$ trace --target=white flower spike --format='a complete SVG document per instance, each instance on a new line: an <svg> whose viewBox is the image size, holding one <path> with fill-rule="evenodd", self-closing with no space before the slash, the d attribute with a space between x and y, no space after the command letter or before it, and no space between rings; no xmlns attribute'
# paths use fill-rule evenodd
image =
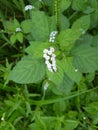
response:
<svg viewBox="0 0 98 130"><path fill-rule="evenodd" d="M54 48L52 47L50 47L49 51L48 49L44 49L43 52L44 53L43 56L45 59L45 64L46 64L49 71L52 72L56 72L57 71L56 62L56 58L55 60L56 56L53 52L54 52Z"/></svg>

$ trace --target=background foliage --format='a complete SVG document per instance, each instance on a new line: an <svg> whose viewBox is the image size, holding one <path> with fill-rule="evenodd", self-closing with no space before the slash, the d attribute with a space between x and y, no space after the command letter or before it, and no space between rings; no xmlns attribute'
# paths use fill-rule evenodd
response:
<svg viewBox="0 0 98 130"><path fill-rule="evenodd" d="M97 130L98 128L98 62L98 1L96 0L30 0L0 0L0 119L0 130ZM55 49L56 58L57 62L57 72L49 72L45 64L45 61L43 57L43 51L46 47L47 49L52 45ZM58 31L54 43L49 43L50 33L53 31ZM35 7L34 9L25 11L25 6L29 4ZM21 31L16 31L17 27L21 29Z"/></svg>

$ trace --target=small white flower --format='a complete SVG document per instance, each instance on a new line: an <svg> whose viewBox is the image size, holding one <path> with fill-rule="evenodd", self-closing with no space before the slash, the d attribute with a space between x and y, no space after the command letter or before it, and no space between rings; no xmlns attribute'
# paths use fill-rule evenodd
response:
<svg viewBox="0 0 98 130"><path fill-rule="evenodd" d="M25 11L31 10L35 8L34 6L30 5L26 5L25 7Z"/></svg>
<svg viewBox="0 0 98 130"><path fill-rule="evenodd" d="M47 61L46 59L45 64L49 65L50 64L48 59Z"/></svg>
<svg viewBox="0 0 98 130"><path fill-rule="evenodd" d="M16 28L16 32L21 32L21 28L17 27L19 28Z"/></svg>
<svg viewBox="0 0 98 130"><path fill-rule="evenodd" d="M53 69L56 73L57 69L55 66L54 67L53 65Z"/></svg>
<svg viewBox="0 0 98 130"><path fill-rule="evenodd" d="M51 39L48 41L54 43L54 39Z"/></svg>
<svg viewBox="0 0 98 130"><path fill-rule="evenodd" d="M48 49L44 49L43 53L48 53Z"/></svg>
<svg viewBox="0 0 98 130"><path fill-rule="evenodd" d="M47 60L51 59L50 58L48 55L44 58Z"/></svg>
<svg viewBox="0 0 98 130"><path fill-rule="evenodd" d="M42 0L37 0L40 2L42 2Z"/></svg>
<svg viewBox="0 0 98 130"><path fill-rule="evenodd" d="M78 72L78 69L75 69L75 72Z"/></svg>
<svg viewBox="0 0 98 130"><path fill-rule="evenodd" d="M47 90L49 85L48 82L44 85L44 90Z"/></svg>
<svg viewBox="0 0 98 130"><path fill-rule="evenodd" d="M48 69L52 69L52 65L47 65Z"/></svg>
<svg viewBox="0 0 98 130"><path fill-rule="evenodd" d="M48 52L48 55L52 55L52 51L50 49Z"/></svg>
<svg viewBox="0 0 98 130"><path fill-rule="evenodd" d="M86 117L84 115L83 119L86 120Z"/></svg>
<svg viewBox="0 0 98 130"><path fill-rule="evenodd" d="M50 47L50 51L54 52L54 48L52 47Z"/></svg>
<svg viewBox="0 0 98 130"><path fill-rule="evenodd" d="M55 60L56 62L55 57L51 57L51 61L54 62Z"/></svg>
<svg viewBox="0 0 98 130"><path fill-rule="evenodd" d="M55 54L51 54L53 55L51 56L55 58L57 56Z"/></svg>
<svg viewBox="0 0 98 130"><path fill-rule="evenodd" d="M1 120L4 121L4 117L1 117Z"/></svg>
<svg viewBox="0 0 98 130"><path fill-rule="evenodd" d="M44 54L43 57L46 58L47 56L47 54Z"/></svg>

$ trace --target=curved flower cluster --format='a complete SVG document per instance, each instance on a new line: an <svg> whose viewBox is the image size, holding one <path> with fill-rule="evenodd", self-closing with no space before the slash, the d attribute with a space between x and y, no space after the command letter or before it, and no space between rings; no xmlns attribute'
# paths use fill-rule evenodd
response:
<svg viewBox="0 0 98 130"><path fill-rule="evenodd" d="M56 62L56 58L55 60L56 56L54 53L54 48L52 47L50 47L49 51L48 49L44 49L43 54L44 52L43 56L45 59L45 64L46 64L49 71L54 72L52 71L56 72L57 71Z"/></svg>
<svg viewBox="0 0 98 130"><path fill-rule="evenodd" d="M55 40L55 36L56 36L58 32L56 31L54 31L50 33L50 37L49 42L52 42L52 44Z"/></svg>
<svg viewBox="0 0 98 130"><path fill-rule="evenodd" d="M26 5L25 7L25 11L31 10L35 8L34 6L30 5Z"/></svg>

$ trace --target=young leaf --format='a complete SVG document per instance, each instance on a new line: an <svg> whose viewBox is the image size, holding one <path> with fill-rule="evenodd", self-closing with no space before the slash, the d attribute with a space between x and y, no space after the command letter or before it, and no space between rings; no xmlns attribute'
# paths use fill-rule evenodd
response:
<svg viewBox="0 0 98 130"><path fill-rule="evenodd" d="M9 78L8 79L13 81L17 83L24 84L33 83L37 83L43 79L45 75L45 65L43 61L44 60L38 60L34 59L30 56L26 56L22 58L22 60L17 63L17 64L10 73L9 76Z"/></svg>

